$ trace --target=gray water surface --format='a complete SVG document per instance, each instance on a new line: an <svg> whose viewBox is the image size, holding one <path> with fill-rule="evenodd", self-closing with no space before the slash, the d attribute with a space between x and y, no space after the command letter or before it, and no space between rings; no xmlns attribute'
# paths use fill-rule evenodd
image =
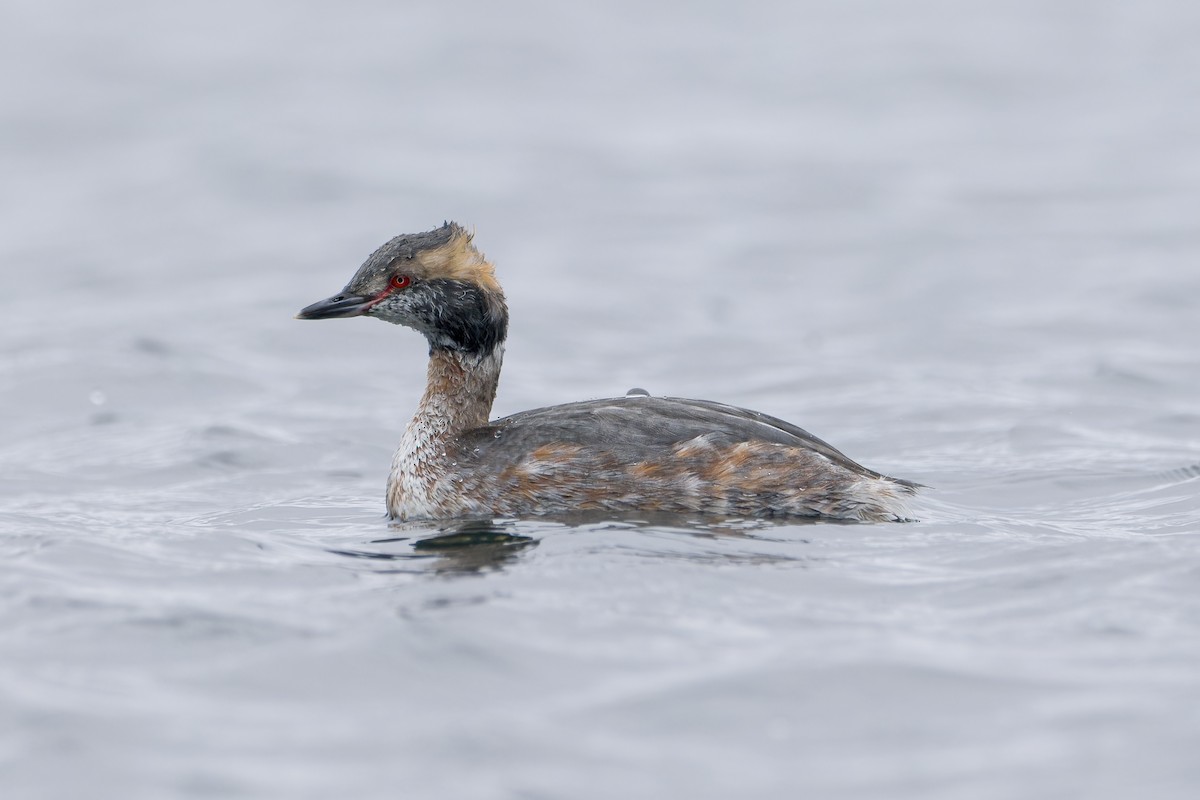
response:
<svg viewBox="0 0 1200 800"><path fill-rule="evenodd" d="M0 13L0 765L0 795L6 798L731 798L1193 798L1200 783L1200 136L1200 6L1187 2L778 2L637 4L290 2L178 4L10 1ZM381 497L392 449L423 387L425 346L417 335L370 320L297 323L298 308L337 291L378 243L449 219L472 225L508 292L513 321L497 413L645 388L748 406L798 423L873 468L930 485L911 525L707 525L681 520L502 523L455 532L429 525L389 526Z"/></svg>

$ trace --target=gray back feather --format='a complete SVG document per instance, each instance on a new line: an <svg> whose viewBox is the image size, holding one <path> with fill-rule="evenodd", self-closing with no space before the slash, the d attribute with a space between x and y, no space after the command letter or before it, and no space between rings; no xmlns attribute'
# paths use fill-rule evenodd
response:
<svg viewBox="0 0 1200 800"><path fill-rule="evenodd" d="M854 473L877 478L885 477L858 464L829 444L797 426L762 413L710 401L663 397L632 396L579 402L526 411L491 422L488 426L465 433L462 448L483 463L510 464L526 453L550 444L568 444L611 453L623 464L645 460L647 453L669 452L673 446L703 436L715 446L730 446L743 442L767 442L811 450ZM888 478L902 485L912 485L906 481Z"/></svg>

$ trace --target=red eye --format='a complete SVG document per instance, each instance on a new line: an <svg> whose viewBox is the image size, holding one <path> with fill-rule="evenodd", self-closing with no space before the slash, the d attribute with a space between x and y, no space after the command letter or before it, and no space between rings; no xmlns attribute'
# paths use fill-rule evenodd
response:
<svg viewBox="0 0 1200 800"><path fill-rule="evenodd" d="M397 275L393 275L390 280L390 286L394 289L403 289L408 287L411 283L411 276L399 274Z"/></svg>

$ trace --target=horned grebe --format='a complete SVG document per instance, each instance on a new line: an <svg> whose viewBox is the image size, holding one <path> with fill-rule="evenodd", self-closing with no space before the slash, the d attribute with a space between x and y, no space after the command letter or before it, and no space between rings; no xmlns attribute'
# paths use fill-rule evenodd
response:
<svg viewBox="0 0 1200 800"><path fill-rule="evenodd" d="M714 402L649 396L636 390L621 398L578 402L533 410L488 422L498 383L508 323L506 302L491 265L472 243L472 233L450 221L434 231L395 237L370 255L340 294L307 306L297 316L300 320L371 316L424 333L430 345L427 388L395 454L386 494L389 516L402 520L495 516L518 517L586 511L700 514L729 517L817 517L869 521L899 521L905 518L904 500L920 486L866 469L803 429L764 414Z"/></svg>

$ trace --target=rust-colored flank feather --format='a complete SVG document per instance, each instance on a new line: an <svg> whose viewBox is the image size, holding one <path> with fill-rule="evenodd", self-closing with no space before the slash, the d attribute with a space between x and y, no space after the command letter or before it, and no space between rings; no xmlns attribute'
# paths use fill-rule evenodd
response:
<svg viewBox="0 0 1200 800"><path fill-rule="evenodd" d="M697 514L718 517L813 517L866 521L901 521L907 517L905 502L919 485L870 471L799 427L760 413L708 401L653 397L635 391L624 397L552 406L488 422L500 372L508 322L507 306L492 266L474 246L471 233L453 222L432 231L395 237L372 254L338 295L311 305L297 315L304 320L368 315L420 331L431 344L426 390L396 452L386 494L389 515L400 520L567 515L576 512Z"/></svg>

